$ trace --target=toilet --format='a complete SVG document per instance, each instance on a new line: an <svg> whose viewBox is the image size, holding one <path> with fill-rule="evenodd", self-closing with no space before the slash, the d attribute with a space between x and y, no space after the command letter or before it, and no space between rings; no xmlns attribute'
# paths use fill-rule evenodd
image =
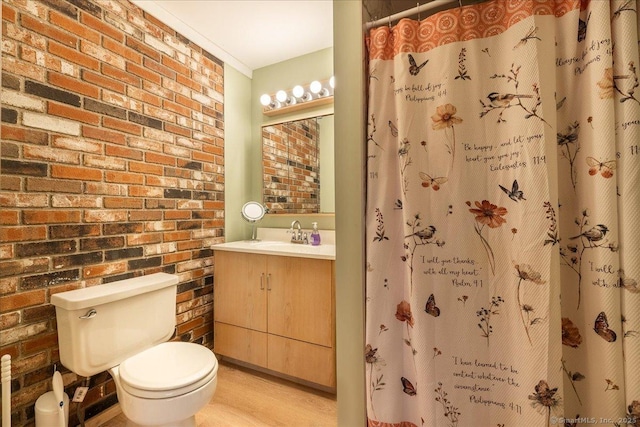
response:
<svg viewBox="0 0 640 427"><path fill-rule="evenodd" d="M165 273L156 273L102 285L54 294L50 299L56 310L60 358L61 363L76 374L87 377L107 370L115 381L118 400L130 426L153 426L194 427L196 413L210 401L216 389L218 364L214 353L204 346L194 343L168 341L174 333L178 276Z"/></svg>

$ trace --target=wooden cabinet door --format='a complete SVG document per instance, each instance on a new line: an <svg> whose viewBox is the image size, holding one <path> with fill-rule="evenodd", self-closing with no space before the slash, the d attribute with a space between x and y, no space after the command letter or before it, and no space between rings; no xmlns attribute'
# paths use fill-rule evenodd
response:
<svg viewBox="0 0 640 427"><path fill-rule="evenodd" d="M275 335L267 334L268 346L268 369L283 373L287 375L331 388L335 388L336 384L335 367L335 353L332 348L311 344L301 341L285 338Z"/></svg>
<svg viewBox="0 0 640 427"><path fill-rule="evenodd" d="M249 254L237 252L216 251L214 257L214 317L215 321L263 332L267 332L267 294L266 285L267 257L263 255Z"/></svg>
<svg viewBox="0 0 640 427"><path fill-rule="evenodd" d="M268 261L269 288L268 319L268 333L329 347L333 347L334 340L332 262L328 260L271 256Z"/></svg>
<svg viewBox="0 0 640 427"><path fill-rule="evenodd" d="M218 355L226 356L241 361L265 368L267 367L267 340L268 334L245 328L235 326L220 322L214 322L214 352Z"/></svg>

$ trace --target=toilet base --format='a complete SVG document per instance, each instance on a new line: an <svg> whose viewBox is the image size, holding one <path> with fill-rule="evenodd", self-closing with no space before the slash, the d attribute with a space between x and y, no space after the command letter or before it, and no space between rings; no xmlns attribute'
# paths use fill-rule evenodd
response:
<svg viewBox="0 0 640 427"><path fill-rule="evenodd" d="M194 416L182 421L165 425L161 425L156 427L196 427L196 423L195 416ZM146 427L139 424L137 424L130 420L127 420L126 427Z"/></svg>

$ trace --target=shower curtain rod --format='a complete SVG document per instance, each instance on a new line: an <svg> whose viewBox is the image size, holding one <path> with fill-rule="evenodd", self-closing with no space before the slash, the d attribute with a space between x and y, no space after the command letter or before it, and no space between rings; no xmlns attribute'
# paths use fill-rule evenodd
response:
<svg viewBox="0 0 640 427"><path fill-rule="evenodd" d="M367 30L374 27L385 24L389 24L393 21L396 21L403 18L420 13L428 11L441 6L447 6L454 3L460 4L460 0L435 0L428 3L423 4L407 10L391 15L387 17L376 20L377 21L368 22L365 27Z"/></svg>

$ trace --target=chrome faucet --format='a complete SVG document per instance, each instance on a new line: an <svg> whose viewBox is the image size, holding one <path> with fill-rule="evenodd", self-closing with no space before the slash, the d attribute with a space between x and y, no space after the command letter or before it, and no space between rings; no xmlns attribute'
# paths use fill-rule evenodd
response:
<svg viewBox="0 0 640 427"><path fill-rule="evenodd" d="M291 241L291 243L308 243L308 238L306 233L302 233L301 226L300 222L298 220L294 220L291 224L291 229L289 230L292 234Z"/></svg>

